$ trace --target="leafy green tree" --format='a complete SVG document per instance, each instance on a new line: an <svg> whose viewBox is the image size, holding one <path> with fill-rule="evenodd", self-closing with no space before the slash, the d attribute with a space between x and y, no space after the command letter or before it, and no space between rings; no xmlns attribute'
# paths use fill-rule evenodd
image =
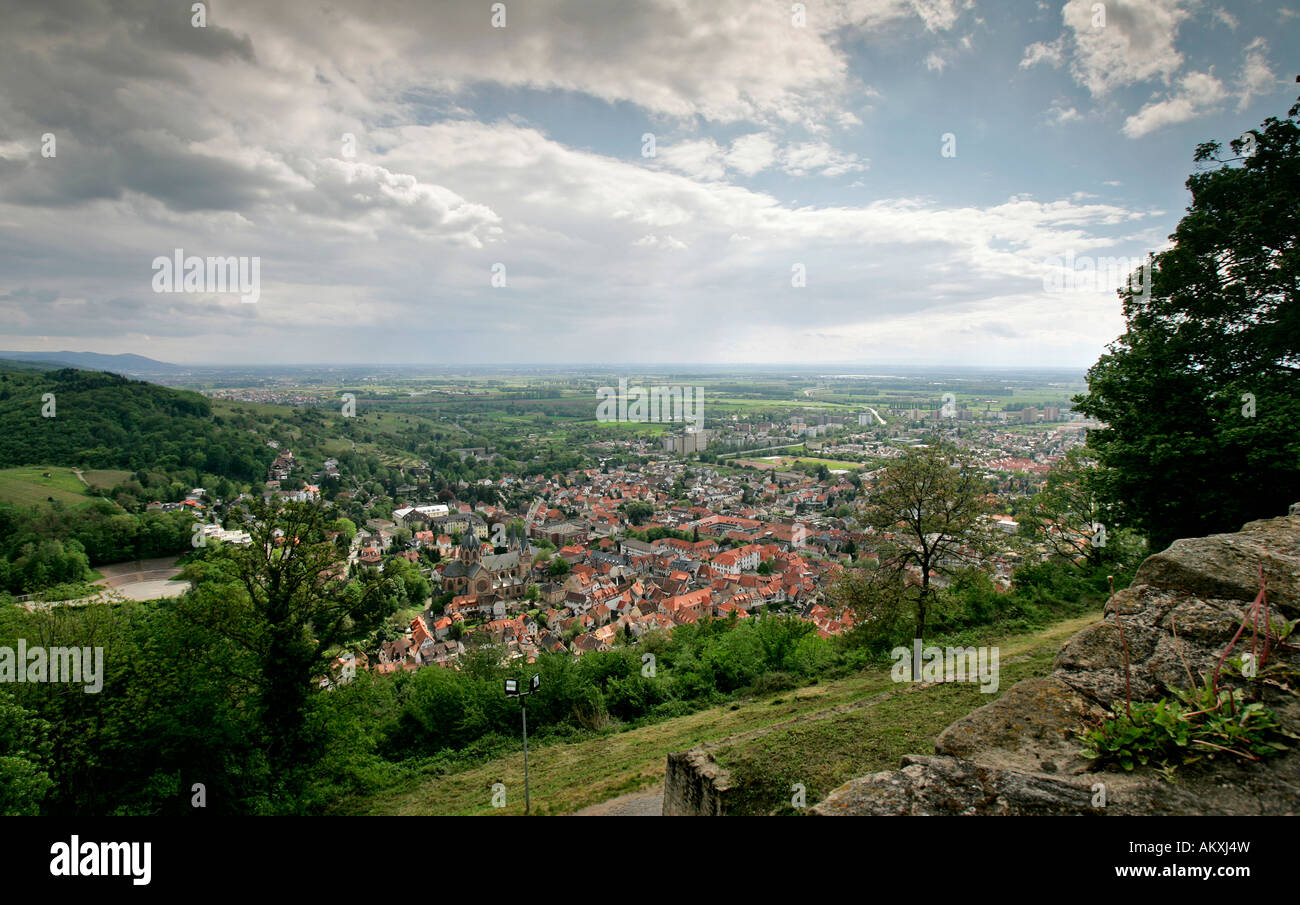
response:
<svg viewBox="0 0 1300 905"><path fill-rule="evenodd" d="M252 501L244 526L251 538L249 545L224 547L219 555L186 570L195 587L186 600L191 617L253 654L257 667L253 677L261 722L269 742L268 756L279 774L289 782L309 760L313 743L306 722L308 706L319 679L327 675L330 656L348 640L377 629L395 609L389 581L367 572L361 582L347 582L341 552L324 537L328 525L323 508L304 503L268 504Z"/></svg>
<svg viewBox="0 0 1300 905"><path fill-rule="evenodd" d="M630 522L634 525L639 525L652 516L654 512L654 508L652 504L644 501L634 500L624 505L624 512Z"/></svg>
<svg viewBox="0 0 1300 905"><path fill-rule="evenodd" d="M47 793L53 786L46 763L49 747L45 737L49 730L48 723L35 713L24 708L5 691L0 689L0 816L29 816L38 814Z"/></svg>
<svg viewBox="0 0 1300 905"><path fill-rule="evenodd" d="M1025 518L1032 530L1034 538L1048 547L1054 555L1086 567L1096 567L1102 563L1107 542L1106 522L1109 518L1105 505L1094 488L1096 460L1083 449L1073 449L1054 465L1048 473L1042 490L1033 497L1033 507Z"/></svg>
<svg viewBox="0 0 1300 905"><path fill-rule="evenodd" d="M923 640L928 610L935 592L932 575L950 575L981 560L990 547L988 531L983 520L988 511L978 465L966 454L935 445L912 450L886 464L863 512L862 522L875 530L880 567L841 587L849 601L869 617L883 606L894 612L900 597L908 599L915 616L915 637Z"/></svg>
<svg viewBox="0 0 1300 905"><path fill-rule="evenodd" d="M393 556L386 560L384 566L384 576L387 580L386 585L395 592L400 590L399 605L423 607L429 596L431 588L430 583L421 572L418 566L408 561L405 557Z"/></svg>
<svg viewBox="0 0 1300 905"><path fill-rule="evenodd" d="M1096 485L1118 521L1144 533L1157 550L1176 538L1237 529L1247 520L1280 514L1279 506L1300 496L1300 280L1300 105L1294 105L1285 120L1271 117L1259 128L1229 143L1234 157L1223 159L1219 142L1199 144L1194 157L1199 169L1185 182L1193 200L1171 238L1174 246L1152 258L1148 279L1134 279L1120 292L1127 329L1088 372L1088 392L1075 398L1076 408L1106 424L1088 438L1103 468Z"/></svg>

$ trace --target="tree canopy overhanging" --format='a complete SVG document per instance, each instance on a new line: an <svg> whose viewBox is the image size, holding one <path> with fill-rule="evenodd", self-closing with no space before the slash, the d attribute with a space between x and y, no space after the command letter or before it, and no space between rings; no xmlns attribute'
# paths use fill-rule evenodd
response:
<svg viewBox="0 0 1300 905"><path fill-rule="evenodd" d="M1145 533L1155 551L1178 538L1238 530L1245 521L1284 514L1286 503L1300 499L1300 271L1300 125L1300 101L1281 119L1269 116L1260 127L1230 142L1231 158L1217 141L1199 144L1193 157L1199 169L1186 180L1192 200L1171 238L1172 247L1152 257L1149 276L1119 291L1127 329L1088 372L1088 391L1073 400L1080 411L1105 423L1088 438L1101 467L1096 479L1108 521Z"/></svg>

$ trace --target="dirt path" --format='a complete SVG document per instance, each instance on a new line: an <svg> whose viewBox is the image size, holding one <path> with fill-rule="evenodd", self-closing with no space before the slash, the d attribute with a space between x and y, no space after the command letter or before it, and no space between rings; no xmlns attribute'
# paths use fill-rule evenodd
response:
<svg viewBox="0 0 1300 905"><path fill-rule="evenodd" d="M662 816L663 800L663 787L661 785L644 791L619 796L597 804L586 807L574 812L572 816Z"/></svg>
<svg viewBox="0 0 1300 905"><path fill-rule="evenodd" d="M85 479L82 471L77 468L71 468L72 472L83 485L89 490L93 489ZM110 503L114 502L101 494L100 499Z"/></svg>

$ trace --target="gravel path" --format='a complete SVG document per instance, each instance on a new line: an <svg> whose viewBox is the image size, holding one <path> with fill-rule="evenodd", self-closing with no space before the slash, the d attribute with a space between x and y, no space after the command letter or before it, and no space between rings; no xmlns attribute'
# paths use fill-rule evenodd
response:
<svg viewBox="0 0 1300 905"><path fill-rule="evenodd" d="M576 811L572 816L662 816L663 789L661 785L644 791L623 795Z"/></svg>

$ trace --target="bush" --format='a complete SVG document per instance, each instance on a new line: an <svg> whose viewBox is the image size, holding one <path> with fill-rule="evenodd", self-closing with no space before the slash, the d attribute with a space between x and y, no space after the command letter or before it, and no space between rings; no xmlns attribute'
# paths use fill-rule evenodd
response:
<svg viewBox="0 0 1300 905"><path fill-rule="evenodd" d="M787 691L797 688L800 683L790 674L783 672L768 672L758 678L749 689L754 696L763 696L773 693Z"/></svg>

